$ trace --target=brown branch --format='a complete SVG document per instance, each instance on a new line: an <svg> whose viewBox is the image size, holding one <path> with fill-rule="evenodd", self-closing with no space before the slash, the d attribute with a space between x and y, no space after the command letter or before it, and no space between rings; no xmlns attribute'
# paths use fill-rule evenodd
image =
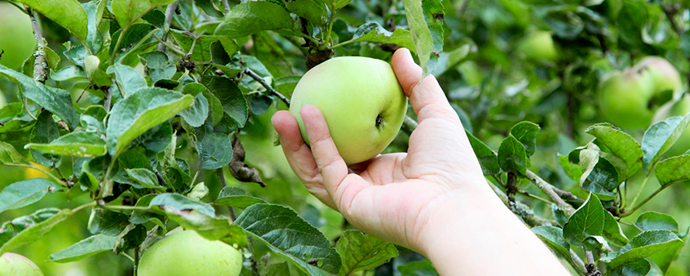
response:
<svg viewBox="0 0 690 276"><path fill-rule="evenodd" d="M36 13L32 8L28 8L32 24L33 31L38 44L38 48L34 54L35 58L34 65L33 79L41 83L45 83L48 75L48 66L44 51L45 45L42 34L40 26L36 18Z"/></svg>
<svg viewBox="0 0 690 276"><path fill-rule="evenodd" d="M178 5L178 2L180 1L176 1L167 6L165 14L164 32L163 36L161 40L166 42L172 21L173 16ZM157 48L158 51L164 51L166 47L164 43L159 43L158 47Z"/></svg>
<svg viewBox="0 0 690 276"><path fill-rule="evenodd" d="M249 76L258 82L266 89L272 94L277 97L287 105L287 107L290 107L290 100L288 99L283 95L272 87L260 76L254 72L249 68L246 68L245 73L245 74Z"/></svg>

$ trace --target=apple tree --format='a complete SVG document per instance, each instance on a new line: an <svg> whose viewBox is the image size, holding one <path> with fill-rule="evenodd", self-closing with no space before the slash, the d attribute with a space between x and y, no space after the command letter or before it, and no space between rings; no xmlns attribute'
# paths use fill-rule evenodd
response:
<svg viewBox="0 0 690 276"><path fill-rule="evenodd" d="M0 87L8 101L0 107L0 255L10 251L30 257L48 275L64 275L67 268L99 275L135 275L143 255L177 227L234 247L242 253L241 275L438 275L429 261L415 252L371 237L354 228L341 215L310 196L287 164L269 120L275 111L289 109L292 92L302 75L317 65L337 56L363 56L389 61L396 48L409 48L424 71L437 77L466 130L489 184L510 210L534 231L574 275L689 275L690 252L684 248L690 229L690 190L690 95L686 95L690 64L690 2L678 0L372 0L9 0L0 2ZM417 119L410 108L400 131L384 152L405 152Z"/></svg>

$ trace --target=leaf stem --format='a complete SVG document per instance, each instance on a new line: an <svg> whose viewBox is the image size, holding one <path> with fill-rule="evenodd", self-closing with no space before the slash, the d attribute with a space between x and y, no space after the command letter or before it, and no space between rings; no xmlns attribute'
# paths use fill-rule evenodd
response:
<svg viewBox="0 0 690 276"><path fill-rule="evenodd" d="M639 190L638 191L638 192L631 202L630 205L634 207L637 200L641 194L645 187L648 181L650 175L646 175L644 180L643 181ZM652 168L650 168L650 171L652 171Z"/></svg>
<svg viewBox="0 0 690 276"><path fill-rule="evenodd" d="M72 210L73 213L75 213L85 208L92 207L96 205L96 201L92 201L92 202L87 203L77 207L73 209Z"/></svg>
<svg viewBox="0 0 690 276"><path fill-rule="evenodd" d="M113 47L113 52L111 55L110 60L113 61L120 45L123 38L125 34L128 29L128 27L126 27L121 29L120 35L119 35L114 48Z"/></svg>
<svg viewBox="0 0 690 276"><path fill-rule="evenodd" d="M161 43L163 44L169 49L178 54L182 56L184 56L187 54L168 42L164 41L157 37L158 36L153 35L153 37Z"/></svg>
<svg viewBox="0 0 690 276"><path fill-rule="evenodd" d="M332 31L333 23L335 16L335 9L333 8L330 15L329 21L327 34L325 46L326 46L330 45L332 41L331 37Z"/></svg>
<svg viewBox="0 0 690 276"><path fill-rule="evenodd" d="M354 39L352 40L350 40L342 42L332 46L331 49L335 49L335 48L343 46L349 44L356 42Z"/></svg>
<svg viewBox="0 0 690 276"><path fill-rule="evenodd" d="M664 185L659 188L652 194L646 198L641 202L637 205L631 204L631 206L635 206L634 207L624 213L623 213L619 215L622 219L622 217L626 217L630 215L644 205L659 193L668 187L676 183L677 182L673 182L668 184Z"/></svg>
<svg viewBox="0 0 690 276"><path fill-rule="evenodd" d="M130 211L142 211L155 212L155 211L148 207L138 206L118 205L100 205L101 208L111 210Z"/></svg>

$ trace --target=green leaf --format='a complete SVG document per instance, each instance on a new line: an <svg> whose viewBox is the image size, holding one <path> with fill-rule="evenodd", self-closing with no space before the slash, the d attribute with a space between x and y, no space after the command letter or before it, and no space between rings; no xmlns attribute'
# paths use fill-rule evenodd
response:
<svg viewBox="0 0 690 276"><path fill-rule="evenodd" d="M70 217L72 215L72 211L68 209L45 208L37 211L30 215L16 218L11 221L3 223L0 229L0 254L10 251L20 246L34 242L52 230L56 225Z"/></svg>
<svg viewBox="0 0 690 276"><path fill-rule="evenodd" d="M428 71L427 67L427 63L429 60L433 50L433 39L424 17L422 6L422 1L416 0L403 0L406 17L412 38L414 42L415 46L414 48L420 63L420 65L423 70L423 76L426 76Z"/></svg>
<svg viewBox="0 0 690 276"><path fill-rule="evenodd" d="M570 257L570 245L568 244L563 236L563 229L548 225L531 228L532 232L539 237L551 248L565 257Z"/></svg>
<svg viewBox="0 0 690 276"><path fill-rule="evenodd" d="M647 8L643 1L623 1L623 7L618 13L615 23L618 28L619 35L622 41L635 46L641 44L642 44L642 30L648 19Z"/></svg>
<svg viewBox="0 0 690 276"><path fill-rule="evenodd" d="M682 155L680 156L672 157L663 161L658 163L655 169L655 174L659 182L659 184L663 186L669 184L675 183L681 181L690 180L690 155Z"/></svg>
<svg viewBox="0 0 690 276"><path fill-rule="evenodd" d="M559 161L558 159L558 161L561 166L568 177L574 180L579 182L583 174L581 169L579 165L571 163L569 160L568 156L566 156L558 154Z"/></svg>
<svg viewBox="0 0 690 276"><path fill-rule="evenodd" d="M288 258L312 275L320 275L337 274L341 265L341 259L337 252L330 244L329 240L320 232L303 219L292 209L278 205L264 204L254 204L246 209L237 219L235 223L244 229L247 233L265 244L274 252ZM307 262L317 262L318 267Z"/></svg>
<svg viewBox="0 0 690 276"><path fill-rule="evenodd" d="M191 107L180 112L180 116L192 127L199 127L204 124L209 114L209 104L208 100L204 97L203 93L199 93L199 94L195 96L193 105Z"/></svg>
<svg viewBox="0 0 690 276"><path fill-rule="evenodd" d="M215 31L215 35L219 35L226 36L232 39L243 37L265 30L293 29L293 20L287 10L282 6L269 2L259 2L251 1L235 5L218 26Z"/></svg>
<svg viewBox="0 0 690 276"><path fill-rule="evenodd" d="M287 10L301 17L305 18L309 21L318 26L324 26L328 21L328 11L325 4L322 0L297 0L290 2L286 3Z"/></svg>
<svg viewBox="0 0 690 276"><path fill-rule="evenodd" d="M223 13L220 12L212 3L216 1L208 0L195 0L195 4L201 8L207 15L220 18L223 17Z"/></svg>
<svg viewBox="0 0 690 276"><path fill-rule="evenodd" d="M193 200L190 199L180 194L172 193L163 193L153 198L149 204L149 207L157 206L161 209L171 208L182 211L187 210L196 210L202 214L206 215L210 217L215 217L215 211L213 207L209 204Z"/></svg>
<svg viewBox="0 0 690 276"><path fill-rule="evenodd" d="M128 216L124 214L118 212L97 208L93 208L90 216L89 221L87 228L93 234L103 234L112 236L116 236L124 230L128 223Z"/></svg>
<svg viewBox="0 0 690 276"><path fill-rule="evenodd" d="M690 231L689 227L687 231L680 236L683 242L681 243L676 243L670 246L666 249L660 251L650 256L649 259L659 266L659 267L663 273L667 272L671 266L671 263L677 260L683 248L688 240L688 234Z"/></svg>
<svg viewBox="0 0 690 276"><path fill-rule="evenodd" d="M117 21L122 28L126 29L132 24L147 13L158 6L165 5L175 2L175 0L113 0L111 5L112 11L115 16Z"/></svg>
<svg viewBox="0 0 690 276"><path fill-rule="evenodd" d="M616 276L648 276L651 269L651 265L648 260L643 259L628 264L624 266L611 270L607 275Z"/></svg>
<svg viewBox="0 0 690 276"><path fill-rule="evenodd" d="M266 203L263 199L256 197L252 196L251 194L240 188L234 187L224 187L221 191L216 200L213 204L218 205L222 205L235 207L240 208L246 208L254 204L261 203Z"/></svg>
<svg viewBox="0 0 690 276"><path fill-rule="evenodd" d="M354 42L367 42L387 44L396 44L402 47L414 50L415 48L415 44L409 31L402 29L396 29L395 31L391 32L385 29L376 22L369 22L360 26L355 30L354 35L351 41Z"/></svg>
<svg viewBox="0 0 690 276"><path fill-rule="evenodd" d="M612 164L605 159L601 158L598 158L596 164L588 170L583 173L581 179L581 185L582 189L595 193L598 195L605 196L605 200L616 195L611 191L615 190L619 183L617 171Z"/></svg>
<svg viewBox="0 0 690 276"><path fill-rule="evenodd" d="M35 143L49 143L59 138L59 131L51 113L51 112L45 110L41 112L36 120L36 123L31 131L30 142ZM36 150L31 150L30 152L35 162L41 165L49 167L59 167L62 158L61 156L48 153L43 153Z"/></svg>
<svg viewBox="0 0 690 276"><path fill-rule="evenodd" d="M644 152L643 163L644 169L648 170L651 164L653 164L680 138L690 121L690 115L686 115L685 117L672 117L654 124L645 132L642 142L642 148Z"/></svg>
<svg viewBox="0 0 690 276"><path fill-rule="evenodd" d="M620 226L618 222L613 216L610 212L606 211L604 213L605 219L603 231L603 236L610 242L619 246L623 246L628 243L629 243L629 239L625 235Z"/></svg>
<svg viewBox="0 0 690 276"><path fill-rule="evenodd" d="M479 160L483 170L484 174L497 174L501 172L499 165L497 157L495 153L485 144L476 138L469 132L465 131L470 143L473 150Z"/></svg>
<svg viewBox="0 0 690 276"><path fill-rule="evenodd" d="M643 259L652 255L669 247L683 242L677 235L670 231L662 230L652 230L643 232L633 238L630 243L629 243L620 250L615 258L608 263L610 267L615 268Z"/></svg>
<svg viewBox="0 0 690 276"><path fill-rule="evenodd" d="M569 244L577 246L581 245L585 238L592 236L599 236L603 234L604 225L605 223L604 208L596 195L590 193L589 197L581 207L577 209L575 213L571 216L563 228L563 234L566 240Z"/></svg>
<svg viewBox="0 0 690 276"><path fill-rule="evenodd" d="M204 85L218 98L222 105L223 110L243 128L248 116L248 105L244 96L238 86L228 78L211 76L202 78L202 84Z"/></svg>
<svg viewBox="0 0 690 276"><path fill-rule="evenodd" d="M101 1L97 3L92 1L92 2L83 3L82 6L86 12L88 21L87 24L87 34L85 39L85 43L90 50L94 54L99 53L103 45L103 38L100 32L98 27L102 19L103 13L107 5L108 1Z"/></svg>
<svg viewBox="0 0 690 276"><path fill-rule="evenodd" d="M154 189L162 191L166 191L165 187L160 186L159 182L157 177L151 170L143 168L136 168L132 169L125 169L128 176L139 184L143 188Z"/></svg>
<svg viewBox="0 0 690 276"><path fill-rule="evenodd" d="M336 249L340 255L342 260L342 265L340 269L339 275L344 276L350 275L357 271L373 269L389 261L393 258L398 256L398 251L393 244L380 240L356 230L346 230L336 244Z"/></svg>
<svg viewBox="0 0 690 276"><path fill-rule="evenodd" d="M669 215L651 211L643 214L639 216L637 220L634 224L638 229L642 231L659 230L666 230L678 233L679 226L675 219Z"/></svg>
<svg viewBox="0 0 690 276"><path fill-rule="evenodd" d="M632 176L640 169L642 160L644 153L640 145L631 136L607 123L593 125L586 130L586 132L596 137L598 142L602 143L604 145L615 155L624 160L627 167L627 174L620 177L625 177L626 179Z"/></svg>
<svg viewBox="0 0 690 276"><path fill-rule="evenodd" d="M169 90L158 88L144 88L127 98L119 101L113 106L108 122L107 131L107 142L110 154L117 157L128 145L133 140L138 136L155 126L169 119L179 112L189 107L193 102L193 96L179 94Z"/></svg>
<svg viewBox="0 0 690 276"><path fill-rule="evenodd" d="M504 171L517 173L521 175L526 175L526 169L529 165L529 160L526 154L525 148L521 142L516 139L513 135L509 135L508 137L503 140L499 148L498 155L498 162L500 166Z"/></svg>
<svg viewBox="0 0 690 276"><path fill-rule="evenodd" d="M22 91L25 97L35 102L47 110L64 120L68 127L73 130L78 126L79 118L72 104L71 96L69 92L62 89L46 86L20 73L10 69L0 64L0 74L17 83L22 87Z"/></svg>
<svg viewBox="0 0 690 276"><path fill-rule="evenodd" d="M399 266L398 268L402 276L438 276L439 274L435 269L430 261L426 260L427 261L418 261Z"/></svg>
<svg viewBox="0 0 690 276"><path fill-rule="evenodd" d="M31 143L26 145L25 148L38 150L46 153L79 157L96 157L104 155L108 152L104 141L98 134L83 132L80 131L67 134L47 144L41 144Z"/></svg>
<svg viewBox="0 0 690 276"><path fill-rule="evenodd" d="M163 52L159 51L154 51L145 53L139 55L143 64L145 65L146 71L151 79L152 82L154 83L162 79L168 79L172 78L177 71L176 67L170 60L167 54Z"/></svg>
<svg viewBox="0 0 690 276"><path fill-rule="evenodd" d="M53 80L58 81L79 80L83 80L87 78L86 74L81 67L75 66L68 66L56 71L51 71L50 78Z"/></svg>
<svg viewBox="0 0 690 276"><path fill-rule="evenodd" d="M58 187L56 184L40 177L33 179L17 182L7 186L0 193L0 213L1 213L7 210L15 209L30 205L40 200L49 192L54 192Z"/></svg>
<svg viewBox="0 0 690 276"><path fill-rule="evenodd" d="M342 8L346 6L350 3L351 0L325 0L324 2L327 4L331 11L334 11Z"/></svg>
<svg viewBox="0 0 690 276"><path fill-rule="evenodd" d="M146 88L147 84L143 76L137 72L134 68L124 65L116 64L111 66L107 69L106 73L115 75L115 81L123 98L126 98L132 95L141 89Z"/></svg>
<svg viewBox="0 0 690 276"><path fill-rule="evenodd" d="M190 210L186 209L178 209L171 205L161 205L156 207L164 211L167 217L181 225L183 228L196 231L200 235L209 240L220 240L236 247L244 247L248 244L246 236L243 232L242 228L230 222L227 218L215 218L202 213L195 209Z"/></svg>
<svg viewBox="0 0 690 276"><path fill-rule="evenodd" d="M512 136L513 136L524 145L527 155L529 156L533 155L536 149L536 138L538 131L539 133L540 128L537 124L530 122L525 121L517 124L512 128L510 132Z"/></svg>
<svg viewBox="0 0 690 276"><path fill-rule="evenodd" d="M164 218L162 215L156 213L139 210L134 210L129 218L129 222L136 224L142 224L151 221L157 225L164 229L166 228L162 222ZM156 194L147 194L139 199L134 206L141 207L148 207L152 199L158 195Z"/></svg>
<svg viewBox="0 0 690 276"><path fill-rule="evenodd" d="M194 47L191 58L192 61L208 62L212 61L212 44L219 41L226 54L231 57L239 50L239 46L228 36L216 35L202 35L197 37L195 45L193 38L181 31L177 30L171 30L172 35L185 52L189 52L193 44Z"/></svg>
<svg viewBox="0 0 690 276"><path fill-rule="evenodd" d="M27 5L41 14L67 29L81 41L85 41L88 33L87 28L87 14L77 0L18 0L16 1Z"/></svg>
<svg viewBox="0 0 690 276"><path fill-rule="evenodd" d="M29 164L27 160L21 155L20 155L12 145L2 141L0 141L0 164L7 165L25 165Z"/></svg>
<svg viewBox="0 0 690 276"><path fill-rule="evenodd" d="M49 256L49 261L53 261L59 263L65 263L77 261L96 254L109 251L112 251L118 238L114 236L110 236L101 234L91 236L72 245L58 252L54 253Z"/></svg>
<svg viewBox="0 0 690 276"><path fill-rule="evenodd" d="M203 136L198 138L202 141L197 142L197 150L198 148L201 164L201 168L204 169L211 170L221 168L227 165L231 161L233 152L230 139L227 134L217 133L208 133Z"/></svg>

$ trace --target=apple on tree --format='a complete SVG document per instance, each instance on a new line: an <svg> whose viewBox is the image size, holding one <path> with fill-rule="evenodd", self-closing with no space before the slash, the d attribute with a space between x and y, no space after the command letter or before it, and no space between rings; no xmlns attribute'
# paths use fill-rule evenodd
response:
<svg viewBox="0 0 690 276"><path fill-rule="evenodd" d="M679 116L686 116L690 111L690 95L687 95L680 100L676 102L670 102L661 107L657 112L654 117L654 122L662 121L670 117ZM667 152L668 155L673 156L681 155L690 150L690 127L687 127L675 143Z"/></svg>
<svg viewBox="0 0 690 276"><path fill-rule="evenodd" d="M13 253L8 252L0 256L0 275L5 276L42 276L44 275L37 265L27 258L21 255Z"/></svg>
<svg viewBox="0 0 690 276"><path fill-rule="evenodd" d="M201 236L197 232L190 230L172 233L156 243L145 251L139 263L137 271L137 276L157 276L161 275L170 276L186 276L193 275L216 276L238 276L241 271L243 259L242 254L232 246L220 241L211 241Z"/></svg>
<svg viewBox="0 0 690 276"><path fill-rule="evenodd" d="M551 33L547 31L535 31L526 35L519 44L517 48L518 52L524 54L527 59L553 61L558 59L558 53L554 44L553 38Z"/></svg>
<svg viewBox="0 0 690 276"><path fill-rule="evenodd" d="M0 64L13 69L20 67L24 61L33 53L37 45L33 30L30 17L11 4L0 0L0 51L4 51L0 60Z"/></svg>
<svg viewBox="0 0 690 276"><path fill-rule="evenodd" d="M324 62L313 68L304 75L298 83L292 95L292 101L289 112L297 119L302 137L309 144L307 134L299 110L305 105L313 105L319 108L323 113L333 140L341 156L347 164L355 164L371 159L380 153L389 145L399 132L407 109L407 99L400 86L390 64L377 59L362 57L337 57Z"/></svg>
<svg viewBox="0 0 690 276"><path fill-rule="evenodd" d="M653 83L655 93L659 93L670 90L671 91L677 93L681 90L683 86L679 72L676 69L670 62L663 58L652 56L642 58L634 67L635 70L643 71L643 74L649 74Z"/></svg>

